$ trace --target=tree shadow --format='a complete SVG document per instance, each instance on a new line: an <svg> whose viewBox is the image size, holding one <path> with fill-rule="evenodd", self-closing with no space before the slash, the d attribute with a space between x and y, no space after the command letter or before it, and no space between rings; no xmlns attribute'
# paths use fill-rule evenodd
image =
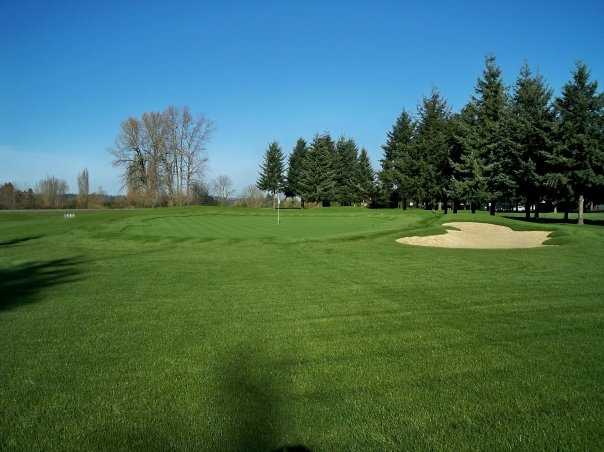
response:
<svg viewBox="0 0 604 452"><path fill-rule="evenodd" d="M75 281L79 272L78 265L83 262L77 258L63 258L42 262L25 263L13 267L0 269L0 311L7 310L18 306L36 301L40 292L45 288Z"/></svg>
<svg viewBox="0 0 604 452"><path fill-rule="evenodd" d="M221 408L220 417L224 420L226 437L228 442L227 449L239 452L312 452L309 448L301 444L281 444L282 439L287 431L286 427L288 422L286 410L287 396L287 373L283 374L283 368L267 362L258 351L248 346L243 346L230 353L217 376L220 382L219 401ZM277 368L281 369L276 373Z"/></svg>
<svg viewBox="0 0 604 452"><path fill-rule="evenodd" d="M188 416L179 412L162 412L161 406L157 407L158 417L152 417L151 423L111 424L99 428L87 438L86 450L136 450L153 451L180 450L226 452L313 452L307 446L294 443L287 444L283 439L291 429L285 427L292 421L286 417L288 372L250 346L243 346L218 354L214 357L212 392L208 402L211 408L209 416L197 420L204 426L211 426L207 432L195 432L186 427L188 418L179 422L180 416Z"/></svg>
<svg viewBox="0 0 604 452"><path fill-rule="evenodd" d="M552 218L543 217L537 218L528 218L520 216L503 215L504 218L526 222L540 224L577 224L577 220L575 219ZM588 225L604 226L604 220L596 220L584 218L584 223Z"/></svg>
<svg viewBox="0 0 604 452"><path fill-rule="evenodd" d="M31 236L19 238L8 240L0 241L0 247L8 247L16 245L32 240L38 239L44 236L40 235L36 235L38 236Z"/></svg>
<svg viewBox="0 0 604 452"><path fill-rule="evenodd" d="M286 445L272 451L273 452L313 452L308 448L302 445Z"/></svg>

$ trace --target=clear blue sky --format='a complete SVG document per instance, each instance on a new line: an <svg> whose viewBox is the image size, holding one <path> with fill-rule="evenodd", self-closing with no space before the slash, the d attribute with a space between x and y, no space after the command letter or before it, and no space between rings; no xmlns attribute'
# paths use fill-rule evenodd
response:
<svg viewBox="0 0 604 452"><path fill-rule="evenodd" d="M352 136L367 149L376 167L385 134L403 107L414 111L420 97L437 86L456 110L470 97L487 53L495 54L510 86L525 59L542 73L557 92L567 79L576 59L587 61L595 78L604 83L604 1L548 1L352 2L323 2L301 1L251 2L108 1L38 2L0 0L0 181L11 180L25 186L50 173L66 179L74 191L76 172L88 166L92 185L116 194L120 186L118 172L111 167L107 148L113 144L121 119L173 105L187 105L215 120L217 128L208 150L208 179L223 173L231 176L239 189L255 181L258 164L269 141L276 139L288 153L298 136L309 138L321 131Z"/></svg>

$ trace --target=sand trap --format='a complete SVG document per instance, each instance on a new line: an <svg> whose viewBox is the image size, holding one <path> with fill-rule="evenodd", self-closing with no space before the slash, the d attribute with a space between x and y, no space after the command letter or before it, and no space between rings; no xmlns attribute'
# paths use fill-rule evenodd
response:
<svg viewBox="0 0 604 452"><path fill-rule="evenodd" d="M469 222L451 222L442 225L452 227L460 230L449 230L444 234L428 236L420 236L404 237L397 240L398 243L421 246L455 248L494 249L531 248L544 246L543 242L548 239L551 231L515 231L508 227L494 224Z"/></svg>

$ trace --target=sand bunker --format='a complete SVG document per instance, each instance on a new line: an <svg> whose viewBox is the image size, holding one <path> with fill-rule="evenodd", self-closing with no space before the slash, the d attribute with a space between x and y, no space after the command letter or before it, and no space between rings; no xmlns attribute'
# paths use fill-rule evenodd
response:
<svg viewBox="0 0 604 452"><path fill-rule="evenodd" d="M442 225L452 227L460 230L449 230L444 234L428 236L420 236L404 237L397 240L398 243L421 246L455 248L494 249L531 248L544 246L543 243L552 231L515 231L505 226L484 223L466 222L451 222Z"/></svg>

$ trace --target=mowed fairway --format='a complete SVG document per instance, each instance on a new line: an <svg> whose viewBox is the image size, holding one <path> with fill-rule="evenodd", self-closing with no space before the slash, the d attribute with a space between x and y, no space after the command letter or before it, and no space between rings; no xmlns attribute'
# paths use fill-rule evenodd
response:
<svg viewBox="0 0 604 452"><path fill-rule="evenodd" d="M279 227L271 209L189 208L78 213L76 218L66 221L60 212L0 213L0 450L163 450L270 451L286 445L303 445L314 451L423 450L599 450L604 444L604 231L602 215L581 228L549 218L538 224L478 213L441 216L430 212L341 208L283 211ZM546 229L554 231L549 247L511 250L472 250L414 247L395 243L400 236L442 233L441 223L464 220L494 222L518 229Z"/></svg>

